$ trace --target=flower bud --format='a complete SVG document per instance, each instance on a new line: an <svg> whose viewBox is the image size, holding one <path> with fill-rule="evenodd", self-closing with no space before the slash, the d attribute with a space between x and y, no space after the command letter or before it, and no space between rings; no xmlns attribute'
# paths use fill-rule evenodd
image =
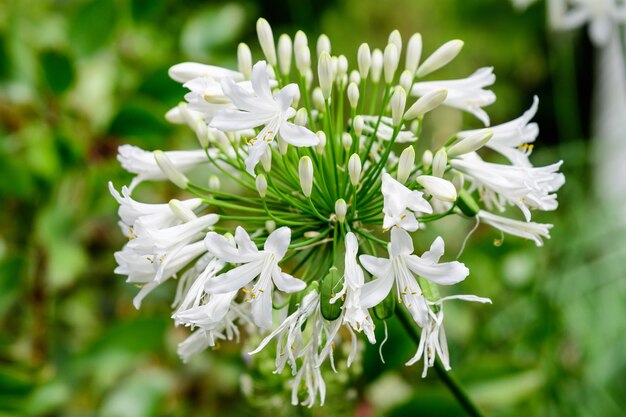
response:
<svg viewBox="0 0 626 417"><path fill-rule="evenodd" d="M371 54L369 46L367 43L362 43L359 47L357 54L357 61L360 75L362 79L366 79L368 75L371 65Z"/></svg>
<svg viewBox="0 0 626 417"><path fill-rule="evenodd" d="M461 189L458 194L458 198L457 205L465 215L469 217L473 217L477 215L480 211L480 207L470 193L466 189Z"/></svg>
<svg viewBox="0 0 626 417"><path fill-rule="evenodd" d="M362 132L364 128L364 119L359 115L358 115L354 117L353 123L353 127L356 137L360 137Z"/></svg>
<svg viewBox="0 0 626 417"><path fill-rule="evenodd" d="M402 72L399 80L399 84L405 91L410 92L413 83L414 75L411 71L406 70Z"/></svg>
<svg viewBox="0 0 626 417"><path fill-rule="evenodd" d="M360 93L357 85L356 84L351 82L348 86L347 90L347 94L350 105L352 109L356 109L358 104Z"/></svg>
<svg viewBox="0 0 626 417"><path fill-rule="evenodd" d="M347 207L346 203L344 199L338 199L335 204L335 216L336 214L338 222L344 222L347 211Z"/></svg>
<svg viewBox="0 0 626 417"><path fill-rule="evenodd" d="M423 168L427 171L431 166L433 162L433 153L429 150L424 151L424 152L422 156L422 160Z"/></svg>
<svg viewBox="0 0 626 417"><path fill-rule="evenodd" d="M310 197L312 191L313 179L313 167L311 159L307 156L303 156L299 162L299 177L302 191L305 197Z"/></svg>
<svg viewBox="0 0 626 417"><path fill-rule="evenodd" d="M409 40L407 45L406 56L406 69L414 75L418 67L422 52L422 39L420 33L414 33Z"/></svg>
<svg viewBox="0 0 626 417"><path fill-rule="evenodd" d="M460 40L453 40L444 44L429 56L419 67L416 74L419 78L423 77L439 69L447 64L455 58L461 50L464 43Z"/></svg>
<svg viewBox="0 0 626 417"><path fill-rule="evenodd" d="M315 134L318 136L319 142L317 146L316 144L316 149L317 153L322 154L324 151L325 146L327 141L325 132L321 131L319 131Z"/></svg>
<svg viewBox="0 0 626 417"><path fill-rule="evenodd" d="M407 111L403 117L407 120L411 120L416 118L421 117L426 113L438 107L446 100L448 93L448 89L440 89L428 93L418 99Z"/></svg>
<svg viewBox="0 0 626 417"><path fill-rule="evenodd" d="M279 37L278 44L278 49L279 67L280 73L284 76L289 75L291 67L292 49L292 45L291 38L287 34L283 34Z"/></svg>
<svg viewBox="0 0 626 417"><path fill-rule="evenodd" d="M462 188L463 190L464 182L464 176L460 171L459 173L458 171L454 173L452 180L453 185L454 185L456 189L458 193Z"/></svg>
<svg viewBox="0 0 626 417"><path fill-rule="evenodd" d="M321 34L318 38L316 47L317 57L321 56L322 52L325 52L329 54L331 53L331 44L330 40L327 35L323 34Z"/></svg>
<svg viewBox="0 0 626 417"><path fill-rule="evenodd" d="M265 18L259 18L257 22L256 28L259 41L262 50L269 64L276 67L277 60L276 56L276 52L272 30L270 25Z"/></svg>
<svg viewBox="0 0 626 417"><path fill-rule="evenodd" d="M298 31L295 36L294 41L294 53L296 66L301 75L305 75L310 69L311 65L311 56L306 35L302 31Z"/></svg>
<svg viewBox="0 0 626 417"><path fill-rule="evenodd" d="M272 233L276 228L276 224L274 220L267 220L265 223L265 229L266 229L268 233Z"/></svg>
<svg viewBox="0 0 626 417"><path fill-rule="evenodd" d="M342 135L342 144L345 150L348 151L352 145L353 139L352 141L352 137L349 133L345 132Z"/></svg>
<svg viewBox="0 0 626 417"><path fill-rule="evenodd" d="M413 169L415 162L415 152L414 147L411 145L404 149L400 156L398 164L397 175L397 181L403 184L407 181Z"/></svg>
<svg viewBox="0 0 626 417"><path fill-rule="evenodd" d="M382 72L383 64L383 53L378 49L374 49L371 56L371 75L373 83L379 83Z"/></svg>
<svg viewBox="0 0 626 417"><path fill-rule="evenodd" d="M318 70L318 77L321 90L323 95L326 100L330 98L332 90L333 81L334 77L332 61L330 55L326 52L323 51L319 57Z"/></svg>
<svg viewBox="0 0 626 417"><path fill-rule="evenodd" d="M250 49L247 44L241 42L238 46L237 52L238 68L240 72L244 75L245 79L250 79L252 68L252 57Z"/></svg>
<svg viewBox="0 0 626 417"><path fill-rule="evenodd" d="M405 90L401 87L397 87L390 100L391 111L392 117L392 122L394 127L399 126L402 120L405 108L406 102L406 94Z"/></svg>
<svg viewBox="0 0 626 417"><path fill-rule="evenodd" d="M396 29L397 30L392 31L390 35L389 34L388 42L389 44L393 44L395 45L397 49L398 55L400 55L402 50L402 40L400 32Z"/></svg>
<svg viewBox="0 0 626 417"><path fill-rule="evenodd" d="M189 182L186 176L177 169L168 157L163 151L158 150L153 152L154 157L157 164L161 170L164 175L168 178L168 180L180 188L184 189L187 188L188 182Z"/></svg>
<svg viewBox="0 0 626 417"><path fill-rule="evenodd" d="M493 131L490 129L483 129L462 139L449 148L447 152L448 157L452 158L475 151L481 148L491 139L493 135Z"/></svg>
<svg viewBox="0 0 626 417"><path fill-rule="evenodd" d="M355 153L351 155L351 156L348 162L348 171L351 184L355 186L359 184L362 168L362 164L359 155Z"/></svg>
<svg viewBox="0 0 626 417"><path fill-rule="evenodd" d="M221 184L220 180L218 176L213 174L209 176L208 182L208 186L210 190L212 190L219 191Z"/></svg>
<svg viewBox="0 0 626 417"><path fill-rule="evenodd" d="M399 55L398 48L393 44L388 44L384 51L384 73L385 81L388 85L393 82L394 76L398 66L399 60Z"/></svg>
<svg viewBox="0 0 626 417"><path fill-rule="evenodd" d="M256 187L259 194L261 198L265 198L267 192L267 188L268 184L267 185L267 180L264 174L258 174L256 178Z"/></svg>
<svg viewBox="0 0 626 417"><path fill-rule="evenodd" d="M301 94L299 89L297 89L292 100L291 107L295 107L294 108L298 107L299 102L301 97Z"/></svg>
<svg viewBox="0 0 626 417"><path fill-rule="evenodd" d="M361 77L359 72L356 70L352 70L350 73L349 78L349 82L359 85L361 81Z"/></svg>
<svg viewBox="0 0 626 417"><path fill-rule="evenodd" d="M457 191L453 184L445 179L434 176L427 175L423 175L416 178L416 182L421 185L427 193L442 201L453 202L457 200Z"/></svg>
<svg viewBox="0 0 626 417"><path fill-rule="evenodd" d="M265 172L271 172L272 155L270 147L267 147L265 151L263 153L261 157L261 163Z"/></svg>
<svg viewBox="0 0 626 417"><path fill-rule="evenodd" d="M434 156L432 166L432 176L442 177L445 172L447 164L447 155L445 149L441 148Z"/></svg>
<svg viewBox="0 0 626 417"><path fill-rule="evenodd" d="M286 154L288 150L288 144L279 134L277 137L277 142L279 153L282 155L286 155ZM268 147L267 149L269 150L270 148Z"/></svg>
<svg viewBox="0 0 626 417"><path fill-rule="evenodd" d="M300 108L296 113L295 117L294 118L294 124L301 126L306 126L308 122L308 118L307 111L305 108Z"/></svg>
<svg viewBox="0 0 626 417"><path fill-rule="evenodd" d="M349 64L347 59L344 55L340 55L337 59L337 63L336 70L337 78L342 78L346 76Z"/></svg>
<svg viewBox="0 0 626 417"><path fill-rule="evenodd" d="M312 99L313 107L320 112L325 110L325 102L324 95L322 92L321 88L317 87L315 87L312 92Z"/></svg>
<svg viewBox="0 0 626 417"><path fill-rule="evenodd" d="M197 217L193 211L188 207L183 204L178 200L172 198L168 204L170 209L174 215L184 222L187 222L196 219Z"/></svg>

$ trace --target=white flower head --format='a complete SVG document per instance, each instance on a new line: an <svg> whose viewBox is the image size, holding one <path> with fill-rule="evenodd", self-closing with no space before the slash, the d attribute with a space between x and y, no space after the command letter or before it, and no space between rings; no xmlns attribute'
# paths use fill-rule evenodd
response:
<svg viewBox="0 0 626 417"><path fill-rule="evenodd" d="M558 30L568 30L577 28L582 26L588 24L589 37L595 46L602 46L607 45L612 36L619 36L617 25L626 23L626 4L619 0L547 0L548 4L548 13L551 25Z"/></svg>
<svg viewBox="0 0 626 417"><path fill-rule="evenodd" d="M487 211L481 210L478 214L479 220L505 233L521 237L527 239L533 240L538 247L543 246L543 238L550 239L550 229L554 226L551 224L546 224L524 221L520 221L496 215Z"/></svg>
<svg viewBox="0 0 626 417"><path fill-rule="evenodd" d="M487 126L490 124L489 115L481 108L494 103L496 99L495 94L490 90L485 90L485 87L491 86L495 81L495 77L492 66L480 69L465 79L418 82L413 85L412 94L420 97L438 90L447 89L447 96L443 103L444 105L456 108L471 113Z"/></svg>
<svg viewBox="0 0 626 417"><path fill-rule="evenodd" d="M216 115L211 122L210 127L226 131L236 131L264 126L250 145L246 159L246 169L250 174L254 174L254 169L269 145L278 133L285 142L295 146L316 146L320 140L315 134L306 128L287 121L295 116L296 112L291 106L293 99L300 93L297 84L288 84L273 96L270 87L270 82L265 61L259 61L254 65L251 76L252 92L247 91L230 79L224 79L221 84L225 95L232 101L236 109L224 109Z"/></svg>
<svg viewBox="0 0 626 417"><path fill-rule="evenodd" d="M252 303L252 311L254 323L258 326L267 329L272 329L272 293L274 284L279 290L289 293L297 292L304 289L307 284L281 271L278 263L284 256L288 248L291 238L291 230L287 227L281 227L270 234L265 242L263 251L258 250L248 234L242 227L237 227L235 235L236 248L232 247L224 236L214 233L207 234L205 242L207 249L216 257L222 261L241 265L208 281L206 285L207 292L215 294L225 293L242 289L257 277L258 279L249 291L248 301Z"/></svg>
<svg viewBox="0 0 626 417"><path fill-rule="evenodd" d="M367 283L361 289L361 305L365 308L370 308L380 303L395 286L398 300L405 304L417 324L422 327L426 324L428 310L420 287L417 281L417 275L439 285L452 285L465 279L469 274L469 270L461 263L457 261L438 263L444 252L444 243L441 237L436 238L429 250L420 257L414 254L414 248L412 238L405 230L398 228L393 228L391 232L391 241L388 245L389 258L381 258L368 255L361 255L359 259L364 268L377 279Z"/></svg>
<svg viewBox="0 0 626 417"><path fill-rule="evenodd" d="M382 186L381 190L384 197L384 206L383 211L384 215L383 228L388 229L397 226L408 231L416 231L420 226L415 214L418 213L432 213L432 208L428 202L423 197L423 193L416 190L411 190L393 178L385 172L382 177Z"/></svg>

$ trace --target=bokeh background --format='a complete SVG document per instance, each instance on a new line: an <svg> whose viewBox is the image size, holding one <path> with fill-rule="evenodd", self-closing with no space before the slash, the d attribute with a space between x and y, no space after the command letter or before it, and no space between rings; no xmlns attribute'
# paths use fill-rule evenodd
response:
<svg viewBox="0 0 626 417"><path fill-rule="evenodd" d="M130 303L136 290L114 275L113 252L125 243L116 225L116 206L105 185L111 179L118 187L130 180L115 161L116 147L127 142L149 150L194 146L194 136L188 129L169 125L163 114L182 99L183 87L167 78L168 66L186 60L236 67L236 43L246 41L257 58L261 56L255 37L255 21L260 15L270 20L275 34L305 29L312 43L321 32L331 36L334 53L345 53L353 63L358 45L366 41L380 48L396 27L406 40L414 31L422 32L426 52L455 37L466 41L465 50L442 75L464 77L480 66L495 65L497 103L487 109L495 124L515 118L530 106L534 93L542 100L536 119L542 130L532 159L538 164L564 159L567 183L560 193L560 210L537 217L539 221L554 223L553 238L542 248L480 227L471 238L462 258L473 273L458 291L492 298L493 306L447 305L446 323L454 371L483 410L493 416L622 416L626 411L626 238L622 221L598 197L593 187L591 108L594 84L594 50L584 30L556 34L546 28L545 5L536 3L522 13L503 0L381 1L377 0L217 1L131 0L3 0L0 11L0 416L97 416L106 417L195 416L387 415L464 416L434 372L422 380L420 366L404 367L416 348L394 318L389 321L390 338L382 350L387 364L381 364L376 347L364 351L364 365L354 367L348 377L329 375L326 408L292 409L281 376L267 376L272 358L246 359L238 345L224 345L183 365L174 350L186 331L172 327L169 315L170 286L155 292L138 312ZM150 184L137 190L146 201L156 201L173 191L167 184ZM472 224L455 223L446 241L456 251ZM475 126L475 120L452 112L440 121L451 126Z"/></svg>

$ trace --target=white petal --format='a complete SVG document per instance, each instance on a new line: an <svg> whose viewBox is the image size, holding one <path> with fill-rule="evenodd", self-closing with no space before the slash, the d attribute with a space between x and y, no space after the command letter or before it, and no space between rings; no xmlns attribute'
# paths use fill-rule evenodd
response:
<svg viewBox="0 0 626 417"><path fill-rule="evenodd" d="M208 280L205 287L206 291L215 294L220 294L238 290L242 288L260 274L262 266L262 260L247 263L209 280Z"/></svg>
<svg viewBox="0 0 626 417"><path fill-rule="evenodd" d="M405 230L396 227L391 230L391 243L389 246L389 253L391 257L395 257L401 255L409 255L413 253L414 249L413 242L411 236Z"/></svg>
<svg viewBox="0 0 626 417"><path fill-rule="evenodd" d="M258 295L256 299L253 300L252 305L252 317L255 324L261 328L269 330L273 327L272 312L272 290L270 285L266 290Z"/></svg>
<svg viewBox="0 0 626 417"><path fill-rule="evenodd" d="M283 226L270 234L267 239L264 245L264 250L272 253L276 256L276 260L279 261L283 258L287 250L290 243L291 237L291 229L285 226Z"/></svg>
<svg viewBox="0 0 626 417"><path fill-rule="evenodd" d="M272 97L267 69L267 65L265 61L258 61L253 67L251 76L251 80L254 91L259 98L265 101L273 101L273 97Z"/></svg>
<svg viewBox="0 0 626 417"><path fill-rule="evenodd" d="M444 253L444 243L443 239L439 236L432 243L429 251L424 252L420 258L426 262L437 263L441 257Z"/></svg>
<svg viewBox="0 0 626 417"><path fill-rule="evenodd" d="M228 241L225 237L214 232L209 232L206 236L204 242L207 250L220 260L231 263L238 263L242 261L239 252Z"/></svg>
<svg viewBox="0 0 626 417"><path fill-rule="evenodd" d="M296 125L286 121L281 124L280 131L281 136L284 141L294 146L301 147L306 147L317 146L319 143L319 137L314 133L305 127Z"/></svg>
<svg viewBox="0 0 626 417"><path fill-rule="evenodd" d="M259 253L258 249L251 239L249 235L246 230L242 226L238 226L235 232L235 240L240 256L251 256L258 255Z"/></svg>
<svg viewBox="0 0 626 417"><path fill-rule="evenodd" d="M455 284L463 280L469 275L469 271L462 262L455 261L446 263L434 264L427 263L413 254L412 256L404 258L408 267L412 272L440 285L450 285Z"/></svg>
<svg viewBox="0 0 626 417"><path fill-rule="evenodd" d="M361 297L360 301L363 308L370 308L375 306L385 299L393 287L394 281L394 276L390 268L388 268L387 272L381 275L376 279L365 284L361 289Z"/></svg>
<svg viewBox="0 0 626 417"><path fill-rule="evenodd" d="M290 107L293 100L295 96L299 93L299 89L297 84L291 84L287 85L280 90L273 98L278 102L280 109L284 112Z"/></svg>
<svg viewBox="0 0 626 417"><path fill-rule="evenodd" d="M294 293L302 290L306 288L306 284L305 282L290 275L286 273L281 272L280 268L277 265L272 271L272 278L274 283L278 289L284 292L289 293Z"/></svg>

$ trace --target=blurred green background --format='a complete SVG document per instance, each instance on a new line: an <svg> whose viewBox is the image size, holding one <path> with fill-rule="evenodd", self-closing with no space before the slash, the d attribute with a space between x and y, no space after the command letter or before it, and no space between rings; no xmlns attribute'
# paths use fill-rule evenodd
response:
<svg viewBox="0 0 626 417"><path fill-rule="evenodd" d="M489 416L623 416L626 410L626 281L623 274L626 246L623 226L594 196L591 184L589 124L594 52L583 31L556 35L546 30L543 3L518 14L505 0L380 1L376 0L254 1L229 2L154 0L3 0L0 9L0 416L194 416L385 415L464 416L433 372L423 380L420 366L404 367L416 348L394 318L389 322L390 339L383 349L387 364L379 362L377 346L364 351L364 363L346 377L329 375L327 407L302 410L289 406L284 377L260 375L271 366L271 358L245 359L239 345L223 345L218 352L205 352L184 366L174 351L187 332L172 327L169 305L172 286L155 292L138 312L131 305L135 289L114 273L113 253L125 243L116 225L116 206L105 185L111 179L118 187L130 181L115 160L117 146L126 142L149 150L193 147L196 141L189 129L168 125L163 114L183 98L184 89L167 77L168 66L186 60L236 67L236 43L246 40L258 59L261 55L255 37L255 20L266 16L276 33L306 30L312 45L320 32L330 35L334 53L345 53L353 63L359 43L367 41L380 48L396 27L406 40L416 30L423 34L426 53L452 38L465 39L465 51L441 75L462 78L481 66L495 65L497 103L488 109L494 125L519 116L530 104L535 93L542 99L537 119L542 130L532 159L539 165L563 158L567 182L560 194L560 210L538 216L538 221L554 223L553 238L543 249L510 236L499 246L500 235L482 226L471 238L462 258L473 273L457 290L492 298L492 307L449 303L445 315L454 371ZM472 224L458 222L445 227L450 253L455 253ZM160 201L173 190L165 184L141 186L136 194L146 201ZM455 113L440 121L456 127L477 125L472 119Z"/></svg>

